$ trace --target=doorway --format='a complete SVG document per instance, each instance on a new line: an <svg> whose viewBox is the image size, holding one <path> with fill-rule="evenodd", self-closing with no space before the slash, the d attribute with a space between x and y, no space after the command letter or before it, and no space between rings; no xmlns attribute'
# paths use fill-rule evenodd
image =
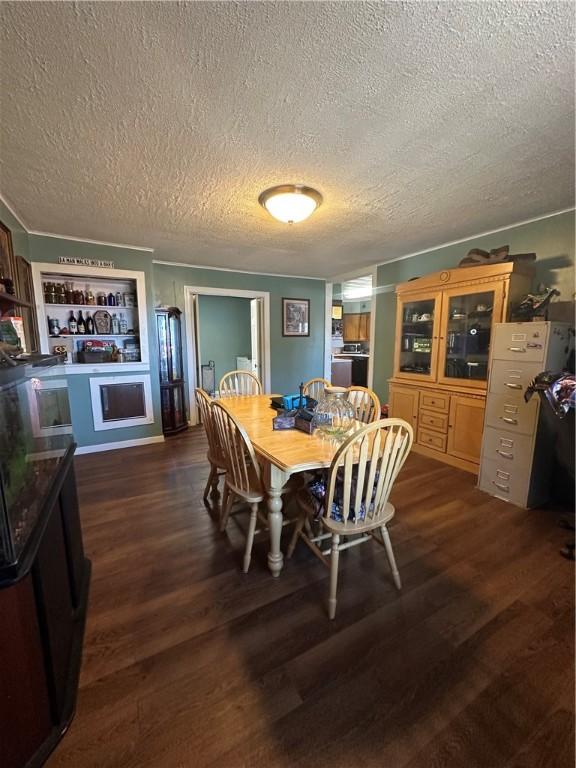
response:
<svg viewBox="0 0 576 768"><path fill-rule="evenodd" d="M210 288L199 286L185 286L184 290L187 339L186 346L189 388L190 422L193 426L199 422L195 400L195 388L201 386L211 394L216 394L221 377L230 370L249 370L259 377L266 392L270 392L270 308L269 293L265 292Z"/></svg>
<svg viewBox="0 0 576 768"><path fill-rule="evenodd" d="M335 384L342 386L358 385L373 388L375 318L376 308L376 270L372 268L362 273L349 273L335 277L330 285L331 301L329 321L326 328L326 347L330 352L330 375L326 377Z"/></svg>

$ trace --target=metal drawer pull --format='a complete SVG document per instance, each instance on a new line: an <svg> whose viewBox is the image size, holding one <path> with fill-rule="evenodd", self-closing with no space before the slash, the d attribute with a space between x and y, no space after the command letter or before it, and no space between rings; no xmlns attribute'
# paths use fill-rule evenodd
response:
<svg viewBox="0 0 576 768"><path fill-rule="evenodd" d="M505 422L510 424L517 425L518 423L517 419L512 419L514 418L500 416L499 418Z"/></svg>
<svg viewBox="0 0 576 768"><path fill-rule="evenodd" d="M513 459L514 457L515 456L511 453L499 450L498 448L496 452L501 456L508 459Z"/></svg>
<svg viewBox="0 0 576 768"><path fill-rule="evenodd" d="M508 347L509 351L522 353L526 352L526 349L522 347Z"/></svg>
<svg viewBox="0 0 576 768"><path fill-rule="evenodd" d="M500 484L495 481L493 481L493 484L500 489L506 492L509 492L510 490L509 486L507 486Z"/></svg>
<svg viewBox="0 0 576 768"><path fill-rule="evenodd" d="M522 385L513 383L505 382L505 386L512 389L522 389Z"/></svg>

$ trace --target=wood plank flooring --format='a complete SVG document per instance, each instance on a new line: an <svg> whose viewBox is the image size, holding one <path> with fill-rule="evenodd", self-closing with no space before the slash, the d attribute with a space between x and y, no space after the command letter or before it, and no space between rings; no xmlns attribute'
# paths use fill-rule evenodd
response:
<svg viewBox="0 0 576 768"><path fill-rule="evenodd" d="M365 545L341 554L338 614L334 623L326 618L327 570L301 545L277 581L267 570L265 533L258 538L249 575L240 573L243 539L235 521L221 535L200 499L208 471L203 432L195 428L162 444L80 457L76 459L85 547L94 567L78 708L73 724L47 765L51 768L313 768L534 768L574 766L574 568L557 553L569 535L558 527L558 509L523 511L475 490L473 476L421 456L411 455L393 491L397 515L390 529L404 586L401 595L394 588L382 548Z"/></svg>

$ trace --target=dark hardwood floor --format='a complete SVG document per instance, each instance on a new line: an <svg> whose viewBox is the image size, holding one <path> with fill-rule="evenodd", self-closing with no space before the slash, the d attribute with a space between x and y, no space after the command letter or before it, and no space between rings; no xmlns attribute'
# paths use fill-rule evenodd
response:
<svg viewBox="0 0 576 768"><path fill-rule="evenodd" d="M76 460L86 550L93 563L93 578L77 716L49 763L50 768L192 768L405 767L561 768L574 766L573 693L574 567L557 553L569 535L558 527L558 510L523 511L476 491L474 476L413 454L394 488L397 517L390 528L404 586L400 595L393 586L383 551L376 545L359 547L341 554L338 614L331 624L326 615L327 570L301 545L277 581L267 571L265 533L258 538L249 575L240 573L243 538L233 520L226 535L219 533L200 499L208 471L203 434L196 428L163 444L80 457Z"/></svg>

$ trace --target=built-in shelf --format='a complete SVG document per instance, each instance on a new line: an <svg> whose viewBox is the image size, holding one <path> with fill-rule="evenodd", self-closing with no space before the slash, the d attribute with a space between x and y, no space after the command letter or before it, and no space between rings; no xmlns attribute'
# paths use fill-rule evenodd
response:
<svg viewBox="0 0 576 768"><path fill-rule="evenodd" d="M89 374L121 371L126 372L147 371L149 367L149 357L146 306L145 275L142 271L125 270L109 267L103 268L85 265L35 263L32 269L38 316L41 348L43 352L50 352L56 344L68 348L68 359L65 364L66 374ZM58 319L61 329L65 328L71 311L76 317L80 311L84 317L106 312L117 317L123 315L130 333L118 333L62 334L53 337L49 332L49 319ZM126 295L131 306L92 304L72 302L45 303L47 296L44 285L48 282L57 283L71 282L74 287L90 285L95 297L99 292ZM140 358L131 362L77 362L75 352L90 342L95 343L99 340L108 341L110 345L115 341L117 346L137 347L137 353L131 349L131 354Z"/></svg>
<svg viewBox="0 0 576 768"><path fill-rule="evenodd" d="M103 310L133 310L138 308L133 306L117 305L68 304L60 303L45 303L46 310L53 308L66 308L92 311ZM17 302L21 304L26 302Z"/></svg>
<svg viewBox="0 0 576 768"><path fill-rule="evenodd" d="M57 340L67 340L71 339L75 340L92 339L119 338L138 338L139 334L65 334L58 336L50 336L49 338Z"/></svg>

